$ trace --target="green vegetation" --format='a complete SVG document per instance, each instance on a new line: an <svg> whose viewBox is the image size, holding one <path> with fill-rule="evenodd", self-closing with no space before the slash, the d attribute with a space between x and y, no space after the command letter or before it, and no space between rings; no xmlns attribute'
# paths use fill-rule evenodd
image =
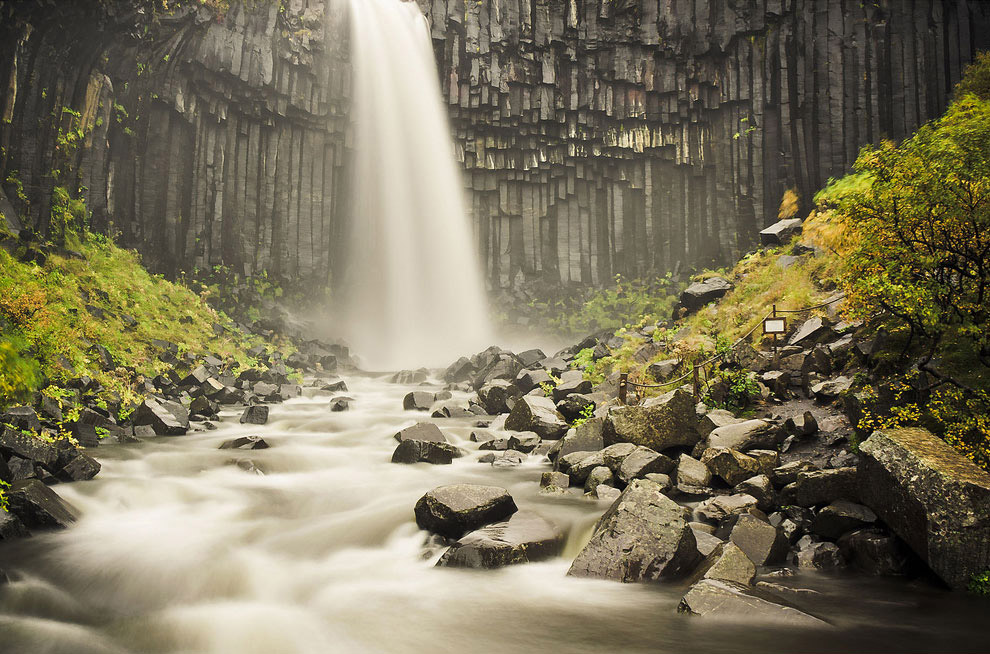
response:
<svg viewBox="0 0 990 654"><path fill-rule="evenodd" d="M126 401L136 399L132 371L153 376L168 366L156 358L157 351L151 344L152 338L178 342L181 352L216 353L246 366L254 363L243 353L252 345L223 314L217 313L189 289L146 272L137 254L120 248L104 236L84 232L82 239L70 235L71 244L84 258L51 254L43 265L23 261L5 249L0 249L0 327L0 404L24 401L27 395L48 383L58 384L76 375L89 375ZM103 345L113 357L115 366L104 370L95 352L94 345ZM215 323L224 328L221 337L214 332Z"/></svg>
<svg viewBox="0 0 990 654"><path fill-rule="evenodd" d="M977 573L972 576L967 588L970 593L981 596L990 596L990 570L986 570L981 573Z"/></svg>

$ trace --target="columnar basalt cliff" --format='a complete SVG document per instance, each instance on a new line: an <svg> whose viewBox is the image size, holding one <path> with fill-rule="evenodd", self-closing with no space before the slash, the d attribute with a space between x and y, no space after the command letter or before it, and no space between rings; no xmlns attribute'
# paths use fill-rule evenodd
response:
<svg viewBox="0 0 990 654"><path fill-rule="evenodd" d="M635 275L731 262L755 243L758 231L775 220L784 190L795 187L807 209L811 196L829 177L844 174L862 145L884 138L900 139L944 110L953 85L976 49L987 47L990 12L984 3L949 0L705 0L418 0L431 17L446 92L490 276L504 287L522 270L522 274L596 285L616 273Z"/></svg>
<svg viewBox="0 0 990 654"><path fill-rule="evenodd" d="M587 285L607 282L613 274L642 275L729 262L753 244L758 230L774 220L783 191L796 188L804 204L827 178L845 172L862 144L900 137L941 112L962 68L990 38L990 11L984 3L941 0L417 0L428 17L481 250L492 286L504 287L521 278ZM155 16L146 0L87 5L83 3L0 2L0 182L0 210L48 237L60 229L50 219L55 187L86 198L95 229L120 231L122 243L139 248L152 268L170 274L222 265L244 274L264 272L311 289L333 280L339 229L347 216L348 104L351 87L344 3L304 0L234 3L221 15L201 7Z"/></svg>

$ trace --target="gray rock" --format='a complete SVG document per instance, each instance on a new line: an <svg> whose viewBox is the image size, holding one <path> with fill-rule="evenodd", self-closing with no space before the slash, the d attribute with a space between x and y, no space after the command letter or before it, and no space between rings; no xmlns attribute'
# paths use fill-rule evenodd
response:
<svg viewBox="0 0 990 654"><path fill-rule="evenodd" d="M467 484L456 484L434 488L419 499L415 507L416 524L421 528L448 538L460 538L466 533L488 524L506 519L518 509L507 490L498 487Z"/></svg>
<svg viewBox="0 0 990 654"><path fill-rule="evenodd" d="M551 461L555 461L560 457L579 451L598 451L604 449L604 442L602 433L604 421L600 418L591 418L591 419L568 431L551 449L548 455Z"/></svg>
<svg viewBox="0 0 990 654"><path fill-rule="evenodd" d="M842 499L853 501L859 501L857 486L856 468L848 467L826 470L802 472L798 473L795 482L786 486L782 489L780 498L781 504L795 504L802 507L808 507L825 504Z"/></svg>
<svg viewBox="0 0 990 654"><path fill-rule="evenodd" d="M832 401L841 395L848 392L851 388L853 380L845 376L840 376L835 378L817 383L811 386L811 392L817 401L822 402Z"/></svg>
<svg viewBox="0 0 990 654"><path fill-rule="evenodd" d="M19 430L39 431L41 428L40 420L34 408L30 406L15 406L7 409L0 417L0 422L6 425L9 425Z"/></svg>
<svg viewBox="0 0 990 654"><path fill-rule="evenodd" d="M264 405L254 405L246 408L239 419L242 424L265 424L268 422L269 414L269 407Z"/></svg>
<svg viewBox="0 0 990 654"><path fill-rule="evenodd" d="M648 473L643 476L644 478L658 484L661 488L662 492L666 494L675 487L671 478L668 474L660 473Z"/></svg>
<svg viewBox="0 0 990 654"><path fill-rule="evenodd" d="M545 369L533 370L524 369L519 372L514 382L521 394L526 394L535 389L540 388L545 384L553 384L553 380Z"/></svg>
<svg viewBox="0 0 990 654"><path fill-rule="evenodd" d="M838 540L837 544L844 558L852 565L864 573L875 576L901 575L906 572L909 560L907 549L903 542L895 536L875 527L870 527L847 533Z"/></svg>
<svg viewBox="0 0 990 654"><path fill-rule="evenodd" d="M556 471L547 471L542 474L540 484L541 488L553 487L566 489L570 484L568 475L564 473Z"/></svg>
<svg viewBox="0 0 990 654"><path fill-rule="evenodd" d="M524 453L511 449L507 449L501 454L496 456L495 458L491 463L492 467L501 468L515 467L522 464L526 456Z"/></svg>
<svg viewBox="0 0 990 654"><path fill-rule="evenodd" d="M434 423L416 423L418 424L402 429L393 436L398 441L411 440L435 442L445 443L447 440L442 431Z"/></svg>
<svg viewBox="0 0 990 654"><path fill-rule="evenodd" d="M761 245L766 246L781 246L789 244L794 236L802 232L802 220L797 218L779 220L760 232L760 237Z"/></svg>
<svg viewBox="0 0 990 654"><path fill-rule="evenodd" d="M648 373L655 381L664 381L672 376L681 362L679 359L668 359L650 364L647 368Z"/></svg>
<svg viewBox="0 0 990 654"><path fill-rule="evenodd" d="M612 471L607 466L598 466L591 470L585 482L584 488L586 492L591 492L600 485L605 485L614 486L615 482Z"/></svg>
<svg viewBox="0 0 990 654"><path fill-rule="evenodd" d="M731 412L723 409L718 409L708 412L701 418L698 424L698 429L699 433L703 438L708 436L714 429L733 424L744 422L744 420L736 418Z"/></svg>
<svg viewBox="0 0 990 654"><path fill-rule="evenodd" d="M720 495L707 499L696 508L696 514L706 520L719 521L731 515L746 512L757 507L757 500L752 496L744 494L735 494L733 495Z"/></svg>
<svg viewBox="0 0 990 654"><path fill-rule="evenodd" d="M131 419L136 426L150 425L157 435L166 435L171 436L187 434L189 426L188 414L183 415L184 411L180 411L181 405L152 397L143 400L132 414Z"/></svg>
<svg viewBox="0 0 990 654"><path fill-rule="evenodd" d="M794 332L788 340L788 345L798 345L802 347L807 347L832 333L828 325L824 322L822 318L816 316L808 319Z"/></svg>
<svg viewBox="0 0 990 654"><path fill-rule="evenodd" d="M507 442L508 448L523 453L529 453L536 449L540 444L541 440L539 436L532 432L521 432L510 436Z"/></svg>
<svg viewBox="0 0 990 654"><path fill-rule="evenodd" d="M523 394L519 390L511 381L499 379L488 383L478 390L478 397L481 405L489 415L495 415L509 412L513 402Z"/></svg>
<svg viewBox="0 0 990 654"><path fill-rule="evenodd" d="M600 484L590 491L590 495L594 498L602 501L611 503L618 499L621 495L621 491L615 487L604 484Z"/></svg>
<svg viewBox="0 0 990 654"><path fill-rule="evenodd" d="M219 449L237 449L254 450L267 449L271 446L260 436L246 436L224 441L219 447Z"/></svg>
<svg viewBox="0 0 990 654"><path fill-rule="evenodd" d="M703 579L713 579L733 582L746 586L751 585L756 575L756 566L748 556L734 543L720 543L708 555L692 576L690 581L691 585Z"/></svg>
<svg viewBox="0 0 990 654"><path fill-rule="evenodd" d="M769 511L776 505L776 495L772 484L769 478L765 475L757 475L739 483L734 487L733 491L738 494L747 494L757 499L757 508L762 511Z"/></svg>
<svg viewBox="0 0 990 654"><path fill-rule="evenodd" d="M711 447L706 449L702 455L701 462L707 466L714 476L718 476L730 486L734 486L758 474L760 470L759 462L755 459L733 449Z"/></svg>
<svg viewBox="0 0 990 654"><path fill-rule="evenodd" d="M67 482L88 480L93 478L101 471L101 465L99 462L85 454L78 454L61 469L56 473L56 477L61 480Z"/></svg>
<svg viewBox="0 0 990 654"><path fill-rule="evenodd" d="M850 531L873 524L877 518L876 514L866 506L843 500L838 500L819 510L811 527L811 532L825 538L834 540Z"/></svg>
<svg viewBox="0 0 990 654"><path fill-rule="evenodd" d="M595 577L624 581L653 581L684 576L692 570L700 559L693 531L689 528L682 508L664 495L658 485L646 480L634 480L599 520L590 541L576 557L568 573L573 576Z"/></svg>
<svg viewBox="0 0 990 654"><path fill-rule="evenodd" d="M391 458L391 463L411 464L421 462L437 465L451 464L453 459L463 455L458 448L448 443L433 441L422 441L410 439L405 439L400 441Z"/></svg>
<svg viewBox="0 0 990 654"><path fill-rule="evenodd" d="M755 449L749 451L745 454L757 460L759 467L759 473L771 477L775 469L780 466L780 453L774 450L767 450Z"/></svg>
<svg viewBox="0 0 990 654"><path fill-rule="evenodd" d="M24 525L31 529L38 528L67 528L78 519L78 511L40 481L36 479L14 481L7 493L11 513L18 517Z"/></svg>
<svg viewBox="0 0 990 654"><path fill-rule="evenodd" d="M30 536L30 533L18 517L0 508L0 542L7 541Z"/></svg>
<svg viewBox="0 0 990 654"><path fill-rule="evenodd" d="M603 437L606 445L625 442L648 447L658 452L675 446L691 447L701 439L697 429L697 419L694 400L691 394L681 389L677 389L657 398L653 398L644 406L622 406L609 409L603 429Z"/></svg>
<svg viewBox="0 0 990 654"><path fill-rule="evenodd" d="M491 568L543 560L558 555L562 549L565 540L563 532L552 523L535 513L527 511L518 511L505 521L493 523L464 535L443 554L436 565L443 567Z"/></svg>
<svg viewBox="0 0 990 654"><path fill-rule="evenodd" d="M759 589L749 589L745 586L731 582L712 579L705 579L692 586L682 599L678 607L678 611L700 616L710 616L750 622L768 622L802 628L820 628L829 626L827 622L787 605L779 598Z"/></svg>
<svg viewBox="0 0 990 654"><path fill-rule="evenodd" d="M781 439L782 431L778 426L765 420L755 419L723 426L715 429L708 435L706 443L708 447L733 449L745 452L749 449L774 449Z"/></svg>
<svg viewBox="0 0 990 654"><path fill-rule="evenodd" d="M331 412L341 412L346 411L349 409L352 399L348 397L338 397L331 400L329 407Z"/></svg>
<svg viewBox="0 0 990 654"><path fill-rule="evenodd" d="M718 534L724 530L728 530L728 540L738 546L757 566L770 565L782 562L786 556L789 543L780 530L772 525L761 516L751 513L741 513L731 518L726 525L720 527Z"/></svg>
<svg viewBox="0 0 990 654"><path fill-rule="evenodd" d="M0 452L8 456L16 456L34 461L50 469L54 466L58 457L57 448L52 444L9 427L3 426L0 435Z"/></svg>
<svg viewBox="0 0 990 654"><path fill-rule="evenodd" d="M667 474L672 472L675 467L674 461L668 457L645 447L637 446L635 450L627 456L623 458L615 474L621 484L627 484L636 479L645 478L649 475L656 473ZM608 456L605 461L608 463Z"/></svg>
<svg viewBox="0 0 990 654"><path fill-rule="evenodd" d="M533 431L545 440L555 440L561 438L567 431L568 427L549 398L529 395L521 398L515 403L505 422L506 429L513 431Z"/></svg>
<svg viewBox="0 0 990 654"><path fill-rule="evenodd" d="M586 394L592 392L592 382L583 378L583 373L578 370L573 370L563 373L560 378L560 382L555 387L552 394L554 402L559 402L571 394Z"/></svg>
<svg viewBox="0 0 990 654"><path fill-rule="evenodd" d="M771 481L778 487L783 487L796 481L799 473L817 470L816 466L809 461L797 460L774 468L771 475Z"/></svg>
<svg viewBox="0 0 990 654"><path fill-rule="evenodd" d="M711 277L701 282L696 282L688 286L680 295L680 305L689 312L693 312L722 297L732 288L732 284L726 279L719 277Z"/></svg>
<svg viewBox="0 0 990 654"><path fill-rule="evenodd" d="M803 569L809 569L826 570L839 568L846 565L838 546L829 542L819 542L812 540L809 536L805 536L797 543L797 549L793 556L793 563Z"/></svg>
<svg viewBox="0 0 990 654"><path fill-rule="evenodd" d="M706 557L718 548L722 546L724 541L707 531L705 531L694 526L703 523L691 523L691 527L696 539L696 546L701 556Z"/></svg>
<svg viewBox="0 0 990 654"><path fill-rule="evenodd" d="M921 428L875 431L860 447L858 489L862 500L944 581L953 589L965 588L973 574L990 568L990 474L959 454L943 441Z"/></svg>
<svg viewBox="0 0 990 654"><path fill-rule="evenodd" d="M403 402L403 410L429 411L435 400L435 393L424 391L413 391L404 395Z"/></svg>
<svg viewBox="0 0 990 654"><path fill-rule="evenodd" d="M559 460L561 464L561 470L564 470L566 464L566 471L570 479L571 485L580 486L584 485L588 477L595 468L604 467L604 459L601 452L586 453L578 452L567 456Z"/></svg>
<svg viewBox="0 0 990 654"><path fill-rule="evenodd" d="M713 476L707 466L686 454L682 454L678 460L675 477L678 490L688 494L699 494L707 492Z"/></svg>
<svg viewBox="0 0 990 654"><path fill-rule="evenodd" d="M625 442L611 445L603 449L601 453L604 464L612 470L617 471L626 457L636 451L637 446L631 443L623 443Z"/></svg>
<svg viewBox="0 0 990 654"><path fill-rule="evenodd" d="M788 418L785 422L785 429L791 434L799 437L815 435L818 431L819 427L816 417L809 411L806 411L802 416Z"/></svg>

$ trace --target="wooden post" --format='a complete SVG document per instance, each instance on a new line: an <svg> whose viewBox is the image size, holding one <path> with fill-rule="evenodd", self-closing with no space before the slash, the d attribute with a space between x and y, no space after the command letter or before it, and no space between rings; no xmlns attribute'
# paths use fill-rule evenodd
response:
<svg viewBox="0 0 990 654"><path fill-rule="evenodd" d="M694 397L695 401L699 401L700 391L699 366L695 363L693 371L693 381Z"/></svg>
<svg viewBox="0 0 990 654"><path fill-rule="evenodd" d="M620 373L619 386L619 400L622 404L626 404L627 393L628 377L628 373Z"/></svg>
<svg viewBox="0 0 990 654"><path fill-rule="evenodd" d="M772 333L773 341L773 363L775 367L779 367L778 352L778 341L776 332ZM772 317L775 318L777 317L777 313L776 304L772 305Z"/></svg>

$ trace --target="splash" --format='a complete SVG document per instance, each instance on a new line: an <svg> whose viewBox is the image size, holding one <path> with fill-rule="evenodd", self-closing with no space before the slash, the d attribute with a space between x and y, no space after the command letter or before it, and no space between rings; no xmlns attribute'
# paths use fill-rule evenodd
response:
<svg viewBox="0 0 990 654"><path fill-rule="evenodd" d="M348 229L343 281L342 332L366 366L381 369L441 365L488 345L492 334L479 259L464 203L464 194L437 76L428 25L416 3L397 0L350 0L351 41L354 88L353 120L355 125L353 210Z"/></svg>

